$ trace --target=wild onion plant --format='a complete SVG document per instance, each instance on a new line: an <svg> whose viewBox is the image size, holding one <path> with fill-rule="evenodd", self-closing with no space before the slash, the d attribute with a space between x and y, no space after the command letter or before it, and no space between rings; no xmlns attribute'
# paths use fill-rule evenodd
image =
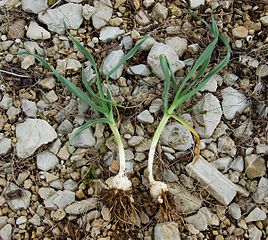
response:
<svg viewBox="0 0 268 240"><path fill-rule="evenodd" d="M88 94L84 93L81 89L76 86L69 80L60 74L61 73L52 66L42 57L33 53L25 52L20 54L29 54L35 57L44 67L53 72L56 77L65 87L79 98L84 102L92 109L93 109L103 115L99 118L90 120L80 127L75 133L73 137L74 138L84 130L98 123L108 124L114 136L118 149L118 153L120 165L119 171L117 175L108 179L107 182L109 189L124 190L131 190L131 182L126 175L125 157L125 153L121 136L119 132L117 124L114 118L113 108L115 104L112 98L112 96L108 86L106 94L103 89L99 71L96 63L93 57L85 47L81 44L66 30L66 31L73 42L80 52L83 53L86 58L91 64L92 67L95 72L95 76L91 79L85 79L84 75L82 70L82 82ZM118 70L118 68L124 64L128 60L133 57L140 47L145 40L146 36L141 39L141 41L132 48L127 54L122 57L118 63L105 77L106 82L107 84L111 75ZM91 85L93 80L96 80L97 91L94 91Z"/></svg>
<svg viewBox="0 0 268 240"><path fill-rule="evenodd" d="M156 181L153 176L153 164L156 147L162 132L169 119L172 118L184 125L194 136L197 143L197 147L195 161L198 160L200 152L200 140L199 136L195 130L175 112L180 106L187 101L201 89L202 89L212 76L228 64L231 53L231 49L227 39L219 31L216 23L213 17L211 18L212 24L210 25L203 20L214 39L207 47L196 61L192 68L185 77L182 82L178 85L174 74L171 69L167 59L164 55L160 55L160 62L162 70L164 74L164 91L163 95L164 101L164 114L154 134L149 152L148 161L148 178L150 185L150 192L153 198L157 200L161 204L163 201L162 194L168 191L168 185L160 181ZM217 65L204 75L204 73L208 70L210 61L214 50L220 40L223 43L227 51L226 56ZM174 93L172 102L169 104L169 94L171 82L172 82Z"/></svg>

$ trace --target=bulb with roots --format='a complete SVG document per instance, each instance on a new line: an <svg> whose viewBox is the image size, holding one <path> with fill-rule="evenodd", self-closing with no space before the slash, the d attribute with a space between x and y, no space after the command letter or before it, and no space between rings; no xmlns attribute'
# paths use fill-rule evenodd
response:
<svg viewBox="0 0 268 240"><path fill-rule="evenodd" d="M116 189L126 191L131 190L132 186L132 184L131 182L126 175L117 174L116 176L110 177L110 178L106 180L106 184L108 185L109 189Z"/></svg>
<svg viewBox="0 0 268 240"><path fill-rule="evenodd" d="M153 180L150 184L150 190L151 196L161 204L163 203L162 193L163 194L165 193L168 192L168 185L163 182L159 181L155 181Z"/></svg>

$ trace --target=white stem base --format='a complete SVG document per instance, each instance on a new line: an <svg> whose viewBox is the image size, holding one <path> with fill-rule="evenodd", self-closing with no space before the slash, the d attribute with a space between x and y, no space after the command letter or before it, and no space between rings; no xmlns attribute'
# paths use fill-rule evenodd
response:
<svg viewBox="0 0 268 240"><path fill-rule="evenodd" d="M122 176L121 174L117 174L116 176L108 178L106 181L107 186L108 184L109 189L114 189L128 191L126 190L131 190L132 186L132 185L131 181L126 177L128 176Z"/></svg>
<svg viewBox="0 0 268 240"><path fill-rule="evenodd" d="M161 196L162 194L168 191L168 185L160 181L152 181L150 184L150 192L153 198L159 202L159 203L163 203L163 200Z"/></svg>

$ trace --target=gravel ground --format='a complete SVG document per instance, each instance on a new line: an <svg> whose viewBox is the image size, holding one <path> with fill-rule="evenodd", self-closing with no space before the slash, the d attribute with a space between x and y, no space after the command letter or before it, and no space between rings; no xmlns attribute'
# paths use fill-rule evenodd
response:
<svg viewBox="0 0 268 240"><path fill-rule="evenodd" d="M247 1L233 0L176 0L172 1L156 0L58 0L0 0L0 130L0 239L96 239L105 240L120 239L168 240L187 239L248 239L255 240L268 239L268 175L267 106L268 57L268 5L266 0ZM151 35L143 44L139 52L111 77L109 85L115 100L120 104L116 116L123 137L129 174L137 201L136 209L129 217L129 221L118 221L108 194L105 198L98 190L104 187L106 178L117 173L119 167L113 135L105 125L99 124L84 131L74 143L70 144L69 139L75 129L98 114L66 89L30 55L15 57L14 53L26 50L43 56L69 80L81 87L81 70L89 78L95 75L91 66L73 44L64 31L63 18L71 32L93 55L103 74L107 73L130 48L145 34ZM222 33L227 36L232 48L232 56L228 66L213 76L206 86L180 109L183 116L201 136L201 157L195 164L191 162L194 156L194 140L188 129L171 120L163 131L155 160L154 170L157 178L169 184L171 206L161 206L152 201L148 191L147 168L147 158L152 136L162 116L163 104L163 81L158 59L160 53L166 54L179 80L187 73L194 62L212 39L203 23L189 14L189 8L209 23L212 13ZM209 69L225 55L224 47L219 46L213 56Z"/></svg>

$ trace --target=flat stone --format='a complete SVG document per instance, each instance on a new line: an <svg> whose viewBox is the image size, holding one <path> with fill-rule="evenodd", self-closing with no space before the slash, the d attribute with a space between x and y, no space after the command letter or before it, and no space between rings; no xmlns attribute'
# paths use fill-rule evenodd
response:
<svg viewBox="0 0 268 240"><path fill-rule="evenodd" d="M32 21L31 21L27 31L26 34L27 37L31 39L37 40L41 39L45 40L50 38L51 36L50 32L49 32L45 29L37 24L36 22Z"/></svg>
<svg viewBox="0 0 268 240"><path fill-rule="evenodd" d="M29 117L36 118L36 116L37 110L38 110L35 102L27 100L28 99L22 99L21 104L22 110L28 118Z"/></svg>
<svg viewBox="0 0 268 240"><path fill-rule="evenodd" d="M31 197L31 192L18 187L18 186L13 183L9 183L7 187L4 192L5 192L6 200L7 203L12 210L15 211L23 209L27 210L29 208ZM8 196L12 196L15 195L14 199L13 197L9 198Z"/></svg>
<svg viewBox="0 0 268 240"><path fill-rule="evenodd" d="M67 119L65 119L59 126L57 129L59 133L64 134L62 135L67 135L72 132L73 128L73 124Z"/></svg>
<svg viewBox="0 0 268 240"><path fill-rule="evenodd" d="M207 138L211 137L214 131L220 122L222 114L222 112L219 100L213 94L209 93L207 93L194 107L195 114L194 125L195 125L195 129L199 134L202 138Z"/></svg>
<svg viewBox="0 0 268 240"><path fill-rule="evenodd" d="M9 109L12 105L12 98L8 95L10 94L5 94L2 99L0 103L0 108L4 109L5 110Z"/></svg>
<svg viewBox="0 0 268 240"><path fill-rule="evenodd" d="M162 70L161 67L159 58L161 54L165 55L170 65L171 69L174 73L179 70L183 68L185 65L183 61L180 61L174 49L169 46L162 43L155 43L151 49L147 57L147 63L151 68L153 72L158 78L163 79L164 79L164 75Z"/></svg>
<svg viewBox="0 0 268 240"><path fill-rule="evenodd" d="M83 5L82 11L82 15L86 20L90 20L92 16L95 12L95 8L94 7L89 5L90 4L87 4Z"/></svg>
<svg viewBox="0 0 268 240"><path fill-rule="evenodd" d="M160 112L160 110L163 105L163 100L159 98L158 98L154 100L153 100L149 108L149 111L152 113L157 113L159 110Z"/></svg>
<svg viewBox="0 0 268 240"><path fill-rule="evenodd" d="M111 41L115 39L121 35L125 33L126 32L118 27L114 27L108 26L109 27L105 27L101 28L100 33L99 39L104 42L106 42Z"/></svg>
<svg viewBox="0 0 268 240"><path fill-rule="evenodd" d="M100 29L108 23L112 16L113 10L112 4L110 0L94 0L95 13L92 16L92 23L95 29Z"/></svg>
<svg viewBox="0 0 268 240"><path fill-rule="evenodd" d="M199 212L195 214L185 218L185 221L190 224L194 225L195 228L201 231L207 230L208 226L205 216L201 213Z"/></svg>
<svg viewBox="0 0 268 240"><path fill-rule="evenodd" d="M150 112L148 110L144 110L144 111L137 115L137 120L142 123L153 123L154 121L154 119Z"/></svg>
<svg viewBox="0 0 268 240"><path fill-rule="evenodd" d="M192 195L192 193L185 188L180 185L181 184L175 183L170 183L169 186L169 190L170 192L174 197L175 204L176 210L178 213L182 213L186 215L193 213L202 207L202 200L196 196Z"/></svg>
<svg viewBox="0 0 268 240"><path fill-rule="evenodd" d="M169 37L165 38L165 44L170 46L170 47L174 49L178 56L178 57L182 57L185 51L187 50L188 42L186 38L176 37Z"/></svg>
<svg viewBox="0 0 268 240"><path fill-rule="evenodd" d="M257 76L262 78L263 77L268 76L268 66L267 64L263 64L259 66L256 71Z"/></svg>
<svg viewBox="0 0 268 240"><path fill-rule="evenodd" d="M226 119L228 120L232 120L235 116L238 113L242 113L244 110L248 105L247 99L246 99L245 95L239 92L233 88L231 87L227 87L221 91L223 99L222 103L223 113Z"/></svg>
<svg viewBox="0 0 268 240"><path fill-rule="evenodd" d="M153 8L151 14L152 17L157 20L165 20L168 16L168 8L163 5L160 3L156 3Z"/></svg>
<svg viewBox="0 0 268 240"><path fill-rule="evenodd" d="M220 137L218 140L218 152L221 153L227 154L232 157L234 157L235 156L237 151L235 142L228 136L223 136L225 137Z"/></svg>
<svg viewBox="0 0 268 240"><path fill-rule="evenodd" d="M135 16L135 19L139 25L144 26L148 25L151 22L149 17L147 15L143 10L139 10Z"/></svg>
<svg viewBox="0 0 268 240"><path fill-rule="evenodd" d="M267 216L265 212L259 208L257 207L254 209L253 209L245 219L245 220L247 223L252 222L261 221L265 220Z"/></svg>
<svg viewBox="0 0 268 240"><path fill-rule="evenodd" d="M108 54L103 61L101 68L102 73L105 75L107 75L119 62L124 55L124 52L121 50L115 50L117 51L113 51ZM121 77L122 74L124 69L124 64L122 64L117 70L117 71L113 73L110 77L111 78L115 80Z"/></svg>
<svg viewBox="0 0 268 240"><path fill-rule="evenodd" d="M25 29L26 21L23 19L18 19L9 26L8 37L12 39L21 39L23 38L25 33Z"/></svg>
<svg viewBox="0 0 268 240"><path fill-rule="evenodd" d="M230 163L232 162L232 158L228 156L227 157L223 157L211 162L212 167L213 166L224 173L226 173L228 171Z"/></svg>
<svg viewBox="0 0 268 240"><path fill-rule="evenodd" d="M144 64L140 64L132 66L131 66L127 69L127 73L133 75L145 76L145 77L150 75L150 73L151 73L149 68Z"/></svg>
<svg viewBox="0 0 268 240"><path fill-rule="evenodd" d="M25 12L37 14L42 11L48 9L47 1L41 0L22 0L22 8Z"/></svg>
<svg viewBox="0 0 268 240"><path fill-rule="evenodd" d="M252 240L261 240L262 238L262 231L258 229L255 225L251 225L253 226L250 226L248 230L249 234L249 239Z"/></svg>
<svg viewBox="0 0 268 240"><path fill-rule="evenodd" d="M249 33L248 29L243 26L239 26L237 27L232 29L232 35L236 38L247 38L247 37Z"/></svg>
<svg viewBox="0 0 268 240"><path fill-rule="evenodd" d="M67 3L62 5L57 8L47 10L38 14L38 20L47 25L49 30L60 34L64 33L64 22L65 22L67 29L78 29L82 23L83 22L82 11L82 5L78 4L71 3Z"/></svg>
<svg viewBox="0 0 268 240"><path fill-rule="evenodd" d="M238 172L243 172L244 168L244 161L242 156L239 156L236 158L231 162L229 167L233 170L237 171Z"/></svg>
<svg viewBox="0 0 268 240"><path fill-rule="evenodd" d="M205 4L205 0L190 0L190 5L191 9L195 9L199 7L200 6Z"/></svg>
<svg viewBox="0 0 268 240"><path fill-rule="evenodd" d="M245 162L246 174L249 179L252 179L264 176L266 172L265 160L262 157L255 154L251 154L251 155L245 157Z"/></svg>
<svg viewBox="0 0 268 240"><path fill-rule="evenodd" d="M7 224L8 218L7 216L0 216L0 229L1 229Z"/></svg>
<svg viewBox="0 0 268 240"><path fill-rule="evenodd" d="M19 225L23 224L27 222L27 217L23 216L21 216L16 219L16 224Z"/></svg>
<svg viewBox="0 0 268 240"><path fill-rule="evenodd" d="M237 220L241 218L241 210L240 206L236 203L231 203L229 207L229 211L228 212L231 216L232 217Z"/></svg>
<svg viewBox="0 0 268 240"><path fill-rule="evenodd" d="M236 83L239 78L238 76L232 73L227 73L224 77L224 83L225 81L226 85L231 86Z"/></svg>
<svg viewBox="0 0 268 240"><path fill-rule="evenodd" d="M75 202L65 208L66 213L73 215L78 215L83 214L93 209L97 208L98 204L98 202L97 198L91 198L89 199L78 201Z"/></svg>
<svg viewBox="0 0 268 240"><path fill-rule="evenodd" d="M8 224L4 226L0 231L0 239L3 240L11 240L12 234L12 225L10 224Z"/></svg>
<svg viewBox="0 0 268 240"><path fill-rule="evenodd" d="M195 162L190 163L186 166L186 170L190 176L191 176L199 181L206 188L208 192L222 204L227 205L232 201L236 194L236 186L222 174L214 167L210 164L202 157L200 155L200 158Z"/></svg>
<svg viewBox="0 0 268 240"><path fill-rule="evenodd" d="M207 223L210 226L219 226L220 224L220 222L219 217L208 208L206 207L201 207L203 208L199 209L198 213L200 213L204 215Z"/></svg>
<svg viewBox="0 0 268 240"><path fill-rule="evenodd" d="M178 228L178 224L174 222L166 222L162 223L159 223L155 226L154 231L154 240L180 240L180 234Z"/></svg>
<svg viewBox="0 0 268 240"><path fill-rule="evenodd" d="M253 197L254 201L257 203L268 203L268 178L262 177L259 182L257 188L257 189Z"/></svg>
<svg viewBox="0 0 268 240"><path fill-rule="evenodd" d="M4 156L11 152L12 148L12 146L11 139L7 138L4 138L0 140L0 156Z"/></svg>
<svg viewBox="0 0 268 240"><path fill-rule="evenodd" d="M188 149L192 147L193 143L193 139L191 134L189 130L188 130L181 124L177 122L173 122L165 126L160 138L163 144L167 146L169 146L176 150L182 151L186 151Z"/></svg>
<svg viewBox="0 0 268 240"><path fill-rule="evenodd" d="M268 16L264 16L260 18L260 20L263 26L268 26Z"/></svg>
<svg viewBox="0 0 268 240"><path fill-rule="evenodd" d="M46 150L42 152L37 154L37 165L38 169L42 170L43 171L48 171L54 168L59 162L58 158L54 154L47 150Z"/></svg>
<svg viewBox="0 0 268 240"><path fill-rule="evenodd" d="M30 156L41 146L48 143L54 141L52 140L56 139L57 135L53 127L49 125L49 123L44 120L36 119L28 119L24 122L18 124L16 128L16 135L17 139L16 150L19 158L26 158Z"/></svg>
<svg viewBox="0 0 268 240"><path fill-rule="evenodd" d="M223 79L220 75L216 74L214 74L210 79L200 91L202 92L206 91L211 92L216 92L218 85L219 84L220 86L220 82L221 83Z"/></svg>
<svg viewBox="0 0 268 240"><path fill-rule="evenodd" d="M53 203L59 208L63 208L63 209L74 202L75 200L75 193L71 191L67 190L62 190L64 191L59 191L54 194L55 196L54 200L53 198Z"/></svg>
<svg viewBox="0 0 268 240"><path fill-rule="evenodd" d="M79 135L75 136L75 132L79 129L77 128L75 128L69 136L69 140L71 145L75 147L85 148L89 147L93 147L95 145L96 141L95 137L94 136L91 128L88 128L81 132Z"/></svg>
<svg viewBox="0 0 268 240"><path fill-rule="evenodd" d="M61 72L64 73L68 70L78 71L82 66L80 62L78 60L69 58L64 58L66 59L58 59L57 61L57 65L56 69Z"/></svg>
<svg viewBox="0 0 268 240"><path fill-rule="evenodd" d="M48 89L50 90L54 88L56 84L56 79L53 77L49 77L42 79L37 83L43 88Z"/></svg>

